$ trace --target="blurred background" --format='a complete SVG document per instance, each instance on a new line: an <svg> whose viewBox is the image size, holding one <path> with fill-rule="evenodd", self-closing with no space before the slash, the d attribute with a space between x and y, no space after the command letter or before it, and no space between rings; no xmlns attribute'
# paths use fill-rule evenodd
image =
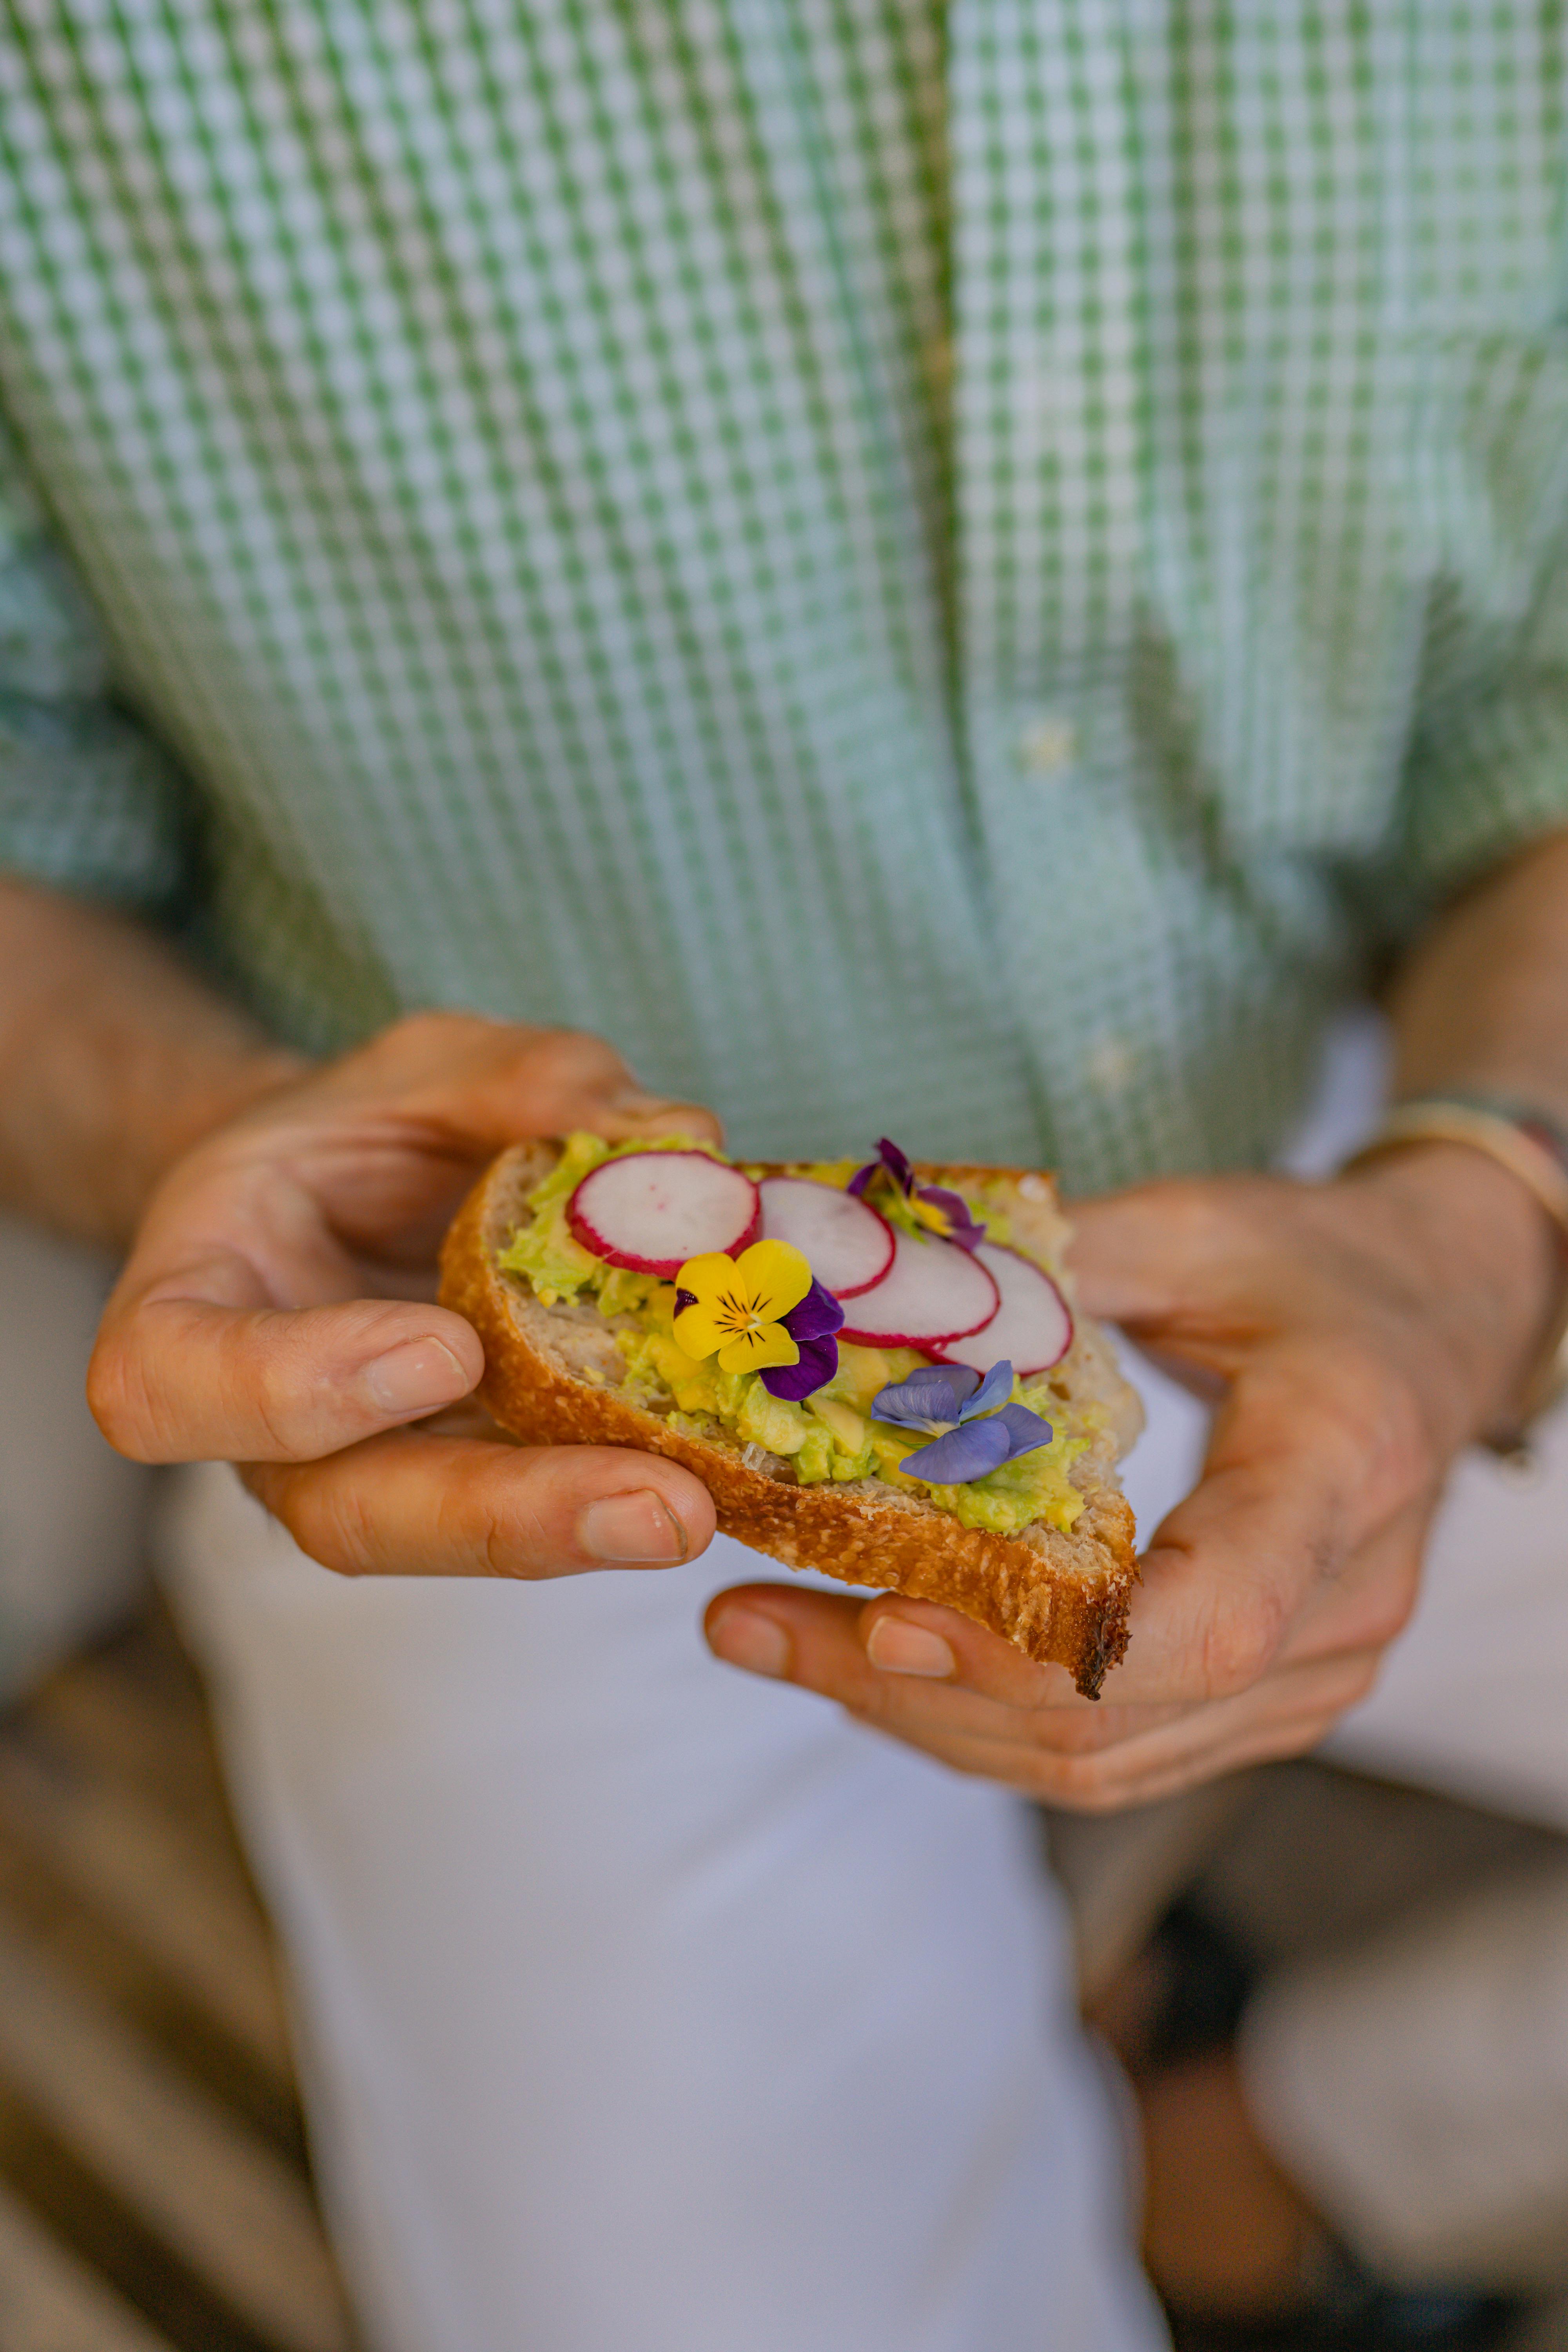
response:
<svg viewBox="0 0 1568 2352"><path fill-rule="evenodd" d="M315 2202L295 2081L284 1990L272 1941L232 1832L201 1690L148 1572L166 1478L120 1461L96 1436L80 1394L82 1371L109 1268L11 1226L0 1226L0 1320L55 1331L60 1345L47 1364L0 1348L0 2348L16 2352L351 2352L353 2336Z"/></svg>

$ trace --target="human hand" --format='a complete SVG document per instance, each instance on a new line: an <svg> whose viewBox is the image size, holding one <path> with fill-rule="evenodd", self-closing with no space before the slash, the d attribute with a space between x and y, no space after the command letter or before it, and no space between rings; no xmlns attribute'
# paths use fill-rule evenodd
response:
<svg viewBox="0 0 1568 2352"><path fill-rule="evenodd" d="M952 1764L1059 1805L1096 1811L1154 1799L1225 1770L1310 1748L1373 1684L1379 1658L1415 1605L1425 1537L1453 1456L1503 1415L1545 1327L1561 1267L1545 1217L1514 1178L1472 1150L1436 1145L1387 1159L1327 1186L1255 1177L1156 1183L1077 1208L1074 1261L1084 1307L1125 1327L1150 1352L1221 1401L1201 1482L1153 1533L1132 1605L1130 1651L1097 1706L1079 1698L1060 1668L1037 1665L963 1615L897 1596L863 1601L765 1584L733 1588L710 1604L708 1636L719 1656L833 1696L860 1718Z"/></svg>
<svg viewBox="0 0 1568 2352"><path fill-rule="evenodd" d="M480 1342L468 1323L435 1304L437 1247L460 1199L490 1158L514 1140L586 1128L615 1139L677 1131L718 1139L710 1113L642 1095L613 1049L589 1035L503 1024L464 1014L430 1013L400 1022L361 1050L268 1092L181 1158L155 1191L104 1318L89 1376L89 1404L110 1444L143 1462L234 1459L254 1491L311 1557L338 1570L548 1577L601 1565L669 1564L701 1552L714 1529L712 1502L699 1481L678 1465L626 1449L516 1447L470 1408L475 1431L409 1426L469 1395L484 1370Z"/></svg>

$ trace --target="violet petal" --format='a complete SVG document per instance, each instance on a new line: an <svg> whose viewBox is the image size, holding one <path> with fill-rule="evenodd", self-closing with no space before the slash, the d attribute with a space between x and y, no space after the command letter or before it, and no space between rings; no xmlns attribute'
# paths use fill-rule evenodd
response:
<svg viewBox="0 0 1568 2352"><path fill-rule="evenodd" d="M772 1367L763 1370L759 1379L771 1395L788 1401L800 1402L831 1381L837 1370L838 1351L837 1338L826 1335L799 1341L799 1358L795 1365Z"/></svg>
<svg viewBox="0 0 1568 2352"><path fill-rule="evenodd" d="M945 1238L972 1252L984 1238L986 1231L985 1224L973 1219L967 1202L957 1192L937 1186L919 1187L918 1198L941 1209L948 1220L949 1229Z"/></svg>
<svg viewBox="0 0 1568 2352"><path fill-rule="evenodd" d="M982 1477L1009 1457L1009 1432L999 1416L965 1423L903 1458L899 1467L906 1473L934 1484L962 1484Z"/></svg>
<svg viewBox="0 0 1568 2352"><path fill-rule="evenodd" d="M863 1164L849 1179L846 1189L852 1194L858 1196L862 1194L873 1177L877 1174L882 1164L879 1160Z"/></svg>
<svg viewBox="0 0 1568 2352"><path fill-rule="evenodd" d="M895 1424L921 1427L931 1423L958 1422L963 1402L979 1383L979 1376L967 1367L921 1366L901 1381L889 1384L880 1391L871 1405L872 1417Z"/></svg>
<svg viewBox="0 0 1568 2352"><path fill-rule="evenodd" d="M881 1164L900 1189L908 1195L913 1188L914 1172L912 1164L908 1156L897 1144L885 1137L879 1139L878 1147Z"/></svg>
<svg viewBox="0 0 1568 2352"><path fill-rule="evenodd" d="M964 1420L998 1410L1011 1396L1014 1376L1012 1363L1007 1360L999 1360L985 1376L984 1381L963 1405L960 1417Z"/></svg>
<svg viewBox="0 0 1568 2352"><path fill-rule="evenodd" d="M783 1318L784 1327L798 1344L827 1336L840 1330L846 1318L844 1306L836 1297L814 1277L810 1288L805 1297Z"/></svg>
<svg viewBox="0 0 1568 2352"><path fill-rule="evenodd" d="M1009 1438L1009 1451L1006 1458L1010 1460L1051 1443L1053 1435L1052 1424L1020 1403L1007 1402L994 1418L1006 1428Z"/></svg>

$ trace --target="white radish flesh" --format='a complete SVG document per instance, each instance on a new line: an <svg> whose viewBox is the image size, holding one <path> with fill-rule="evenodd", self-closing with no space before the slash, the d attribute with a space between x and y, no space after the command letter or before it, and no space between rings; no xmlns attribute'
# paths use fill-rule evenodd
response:
<svg viewBox="0 0 1568 2352"><path fill-rule="evenodd" d="M892 1265L883 1281L848 1304L842 1339L879 1348L910 1347L923 1351L981 1330L997 1313L1000 1294L994 1278L974 1255L945 1239L918 1240L899 1230Z"/></svg>
<svg viewBox="0 0 1568 2352"><path fill-rule="evenodd" d="M581 1181L567 1204L566 1218L574 1236L596 1257L613 1265L669 1278L693 1255L736 1251L756 1237L760 1221L758 1188L740 1171L694 1150L635 1152L602 1163Z"/></svg>
<svg viewBox="0 0 1568 2352"><path fill-rule="evenodd" d="M760 1186L763 1235L794 1244L805 1255L816 1280L843 1300L868 1292L890 1269L894 1255L894 1232L879 1213L856 1195L816 1180L793 1177L764 1178Z"/></svg>
<svg viewBox="0 0 1568 2352"><path fill-rule="evenodd" d="M1065 1355L1074 1336L1071 1314L1053 1280L1030 1260L1005 1246L982 1242L975 1252L998 1286L1002 1303L994 1319L977 1334L942 1345L941 1360L968 1367L984 1375L997 1362L1007 1359L1021 1378L1047 1370Z"/></svg>

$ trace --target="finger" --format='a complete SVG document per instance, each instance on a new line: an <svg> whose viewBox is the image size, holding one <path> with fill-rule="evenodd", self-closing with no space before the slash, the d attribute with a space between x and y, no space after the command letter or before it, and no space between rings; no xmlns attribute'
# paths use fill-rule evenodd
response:
<svg viewBox="0 0 1568 2352"><path fill-rule="evenodd" d="M1072 1203L1070 1262L1079 1293L1089 1312L1134 1329L1177 1320L1195 1288L1211 1304L1215 1296L1214 1269L1222 1270L1227 1291L1241 1233L1226 1196L1236 1188L1220 1180L1166 1180L1101 1198Z"/></svg>
<svg viewBox="0 0 1568 2352"><path fill-rule="evenodd" d="M1103 1812L1147 1804L1254 1765L1305 1753L1316 1747L1345 1712L1373 1687L1381 1654L1368 1651L1284 1671L1278 1679L1237 1701L1216 1702L1097 1754L1063 1755L1025 1738L1009 1742L953 1738L921 1744L955 1769L1003 1782L1043 1802L1079 1811Z"/></svg>
<svg viewBox="0 0 1568 2352"><path fill-rule="evenodd" d="M724 1661L752 1672L792 1680L858 1710L876 1711L886 1690L890 1706L899 1704L910 1677L922 1678L915 1704L940 1709L943 1719L976 1731L1008 1712L991 1695L958 1685L953 1662L968 1626L952 1612L924 1603L906 1603L907 1618L855 1597L844 1597L772 1583L755 1583L728 1589L712 1598L704 1615L704 1631L712 1650ZM886 1618L905 1630L917 1653L917 1661L898 1677L888 1675L868 1651L867 1634ZM1050 1672L1019 1659L1026 1675L1037 1677ZM974 1626L981 1642L1008 1647ZM919 1654L921 1643L931 1644L935 1656L923 1661ZM942 1687L924 1686L926 1676Z"/></svg>
<svg viewBox="0 0 1568 2352"><path fill-rule="evenodd" d="M310 1557L342 1574L423 1574L549 1579L595 1569L672 1566L700 1554L713 1537L713 1502L700 1481L675 1463L626 1450L585 1446L523 1448L405 1430L384 1434L315 1464L247 1464L246 1482Z"/></svg>
<svg viewBox="0 0 1568 2352"><path fill-rule="evenodd" d="M1131 1607L1129 1653L1113 1678L1119 1704L1166 1706L1229 1696L1257 1681L1315 1624L1320 1645L1352 1645L1352 1616L1388 1639L1408 1613L1418 1574L1417 1530L1437 1490L1439 1469L1405 1391L1375 1363L1311 1342L1269 1351L1237 1381L1217 1422L1203 1478L1155 1531Z"/></svg>
<svg viewBox="0 0 1568 2352"><path fill-rule="evenodd" d="M1069 1751L1104 1746L1147 1727L1155 1711L1110 1709L1079 1699L1063 1668L1035 1664L985 1628L938 1605L904 1600L870 1601L765 1583L727 1589L710 1602L704 1621L710 1645L725 1662L809 1687L893 1733L924 1745L934 1733L1011 1745L1022 1737L1051 1740Z"/></svg>
<svg viewBox="0 0 1568 2352"><path fill-rule="evenodd" d="M900 1601L893 1618L885 1605L763 1584L729 1589L710 1604L705 1622L711 1646L728 1663L809 1687L846 1706L857 1718L960 1769L1076 1810L1104 1811L1142 1803L1250 1763L1304 1751L1371 1687L1380 1653L1373 1648L1288 1667L1241 1697L1163 1716L1124 1709L1118 1719L1088 1707L1074 1720L1092 1739L1058 1747L1064 1719L1056 1713L1002 1704L922 1674L878 1670L857 1629L903 1622L902 1611L920 1607L921 1630L946 1634L966 1622L949 1612ZM1026 1674L1046 1677L1059 1672L1019 1660Z"/></svg>
<svg viewBox="0 0 1568 2352"><path fill-rule="evenodd" d="M184 1296L111 1301L90 1363L87 1396L100 1428L117 1451L145 1462L314 1459L457 1402L476 1387L485 1367L479 1338L464 1319L434 1305L370 1299L291 1311L263 1306L230 1306L208 1297Z"/></svg>
<svg viewBox="0 0 1568 2352"><path fill-rule="evenodd" d="M788 1642L787 1675L847 1705L867 1701L890 1676L942 1685L948 1699L962 1702L971 1711L961 1719L980 1723L976 1707L1030 1708L1073 1695L1070 1680L1061 1667L1037 1665L1003 1639L954 1612L932 1603L901 1599L876 1601L766 1582L729 1588L713 1598L705 1615L705 1631L716 1654L757 1672L769 1671L763 1659L786 1657L764 1630L752 1633L742 1620L755 1616Z"/></svg>
<svg viewBox="0 0 1568 2352"><path fill-rule="evenodd" d="M583 1128L616 1140L634 1136L678 1133L721 1142L721 1125L708 1108L647 1090L610 1045L587 1032L531 1028L456 1013L425 1012L399 1022L313 1082L312 1096L348 1104L395 1102L403 1119L426 1122L462 1150L491 1153L523 1137L562 1135Z"/></svg>

